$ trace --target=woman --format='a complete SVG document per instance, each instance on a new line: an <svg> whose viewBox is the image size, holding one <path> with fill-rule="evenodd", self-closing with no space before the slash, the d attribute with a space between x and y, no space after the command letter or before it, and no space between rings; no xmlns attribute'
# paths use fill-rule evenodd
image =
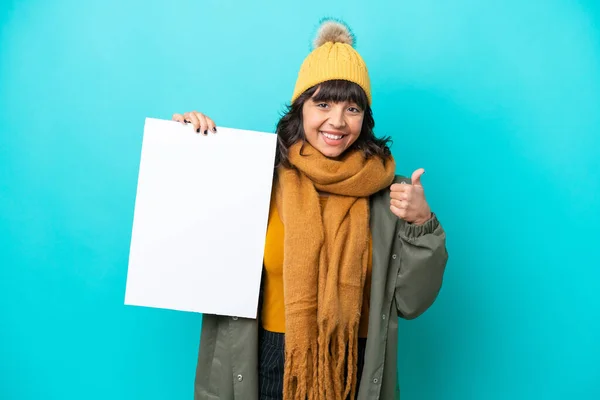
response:
<svg viewBox="0 0 600 400"><path fill-rule="evenodd" d="M369 75L363 60L353 47L353 36L343 23L328 20L322 24L313 50L301 67L289 109L277 125L278 142L274 183L266 240L259 320L204 315L195 385L195 399L301 400L390 399L398 397L396 373L397 336L397 316L414 319L432 304L440 289L447 256L444 231L428 206L420 180L423 169L414 172L411 181L395 175L395 164L386 140L374 137ZM196 130L205 133L217 131L213 120L200 113L173 114L173 120L193 124Z"/></svg>

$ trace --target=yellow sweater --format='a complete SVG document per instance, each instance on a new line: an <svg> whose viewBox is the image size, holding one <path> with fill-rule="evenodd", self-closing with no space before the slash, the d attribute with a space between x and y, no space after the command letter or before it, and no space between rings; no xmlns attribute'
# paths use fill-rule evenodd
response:
<svg viewBox="0 0 600 400"><path fill-rule="evenodd" d="M262 324L264 329L272 332L285 333L285 325L283 275L283 267L284 227L277 210L274 199L271 202L266 238L264 257L264 263L265 275L263 304L261 313L262 315ZM370 241L367 271L359 330L359 337L366 338L368 331L368 323L369 305L371 281L372 259L372 241ZM327 197L321 196L321 206L324 207Z"/></svg>

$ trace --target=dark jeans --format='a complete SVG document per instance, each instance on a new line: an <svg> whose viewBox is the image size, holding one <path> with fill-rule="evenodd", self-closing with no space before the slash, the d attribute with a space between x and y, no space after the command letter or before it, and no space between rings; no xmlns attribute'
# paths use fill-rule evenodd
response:
<svg viewBox="0 0 600 400"><path fill-rule="evenodd" d="M284 339L284 334L262 330L259 346L259 388L260 400L283 400L283 395L284 357L285 352ZM357 383L361 379L364 361L366 339L359 338L358 345Z"/></svg>

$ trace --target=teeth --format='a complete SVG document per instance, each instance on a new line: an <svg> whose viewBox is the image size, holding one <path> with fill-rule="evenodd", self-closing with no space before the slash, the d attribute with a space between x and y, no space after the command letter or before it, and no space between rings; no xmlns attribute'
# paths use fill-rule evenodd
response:
<svg viewBox="0 0 600 400"><path fill-rule="evenodd" d="M323 135L328 138L334 140L338 140L344 137L341 135L333 135L328 133L322 132Z"/></svg>

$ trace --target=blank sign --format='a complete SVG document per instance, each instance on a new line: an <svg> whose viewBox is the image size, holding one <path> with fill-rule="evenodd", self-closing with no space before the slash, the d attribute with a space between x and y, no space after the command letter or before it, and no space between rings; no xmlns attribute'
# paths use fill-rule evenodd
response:
<svg viewBox="0 0 600 400"><path fill-rule="evenodd" d="M131 241L125 299L125 304L222 315L256 318L267 223L272 185L276 140L275 134L218 127L218 134L198 135L190 125L183 125L177 122L147 118L145 123Z"/></svg>

